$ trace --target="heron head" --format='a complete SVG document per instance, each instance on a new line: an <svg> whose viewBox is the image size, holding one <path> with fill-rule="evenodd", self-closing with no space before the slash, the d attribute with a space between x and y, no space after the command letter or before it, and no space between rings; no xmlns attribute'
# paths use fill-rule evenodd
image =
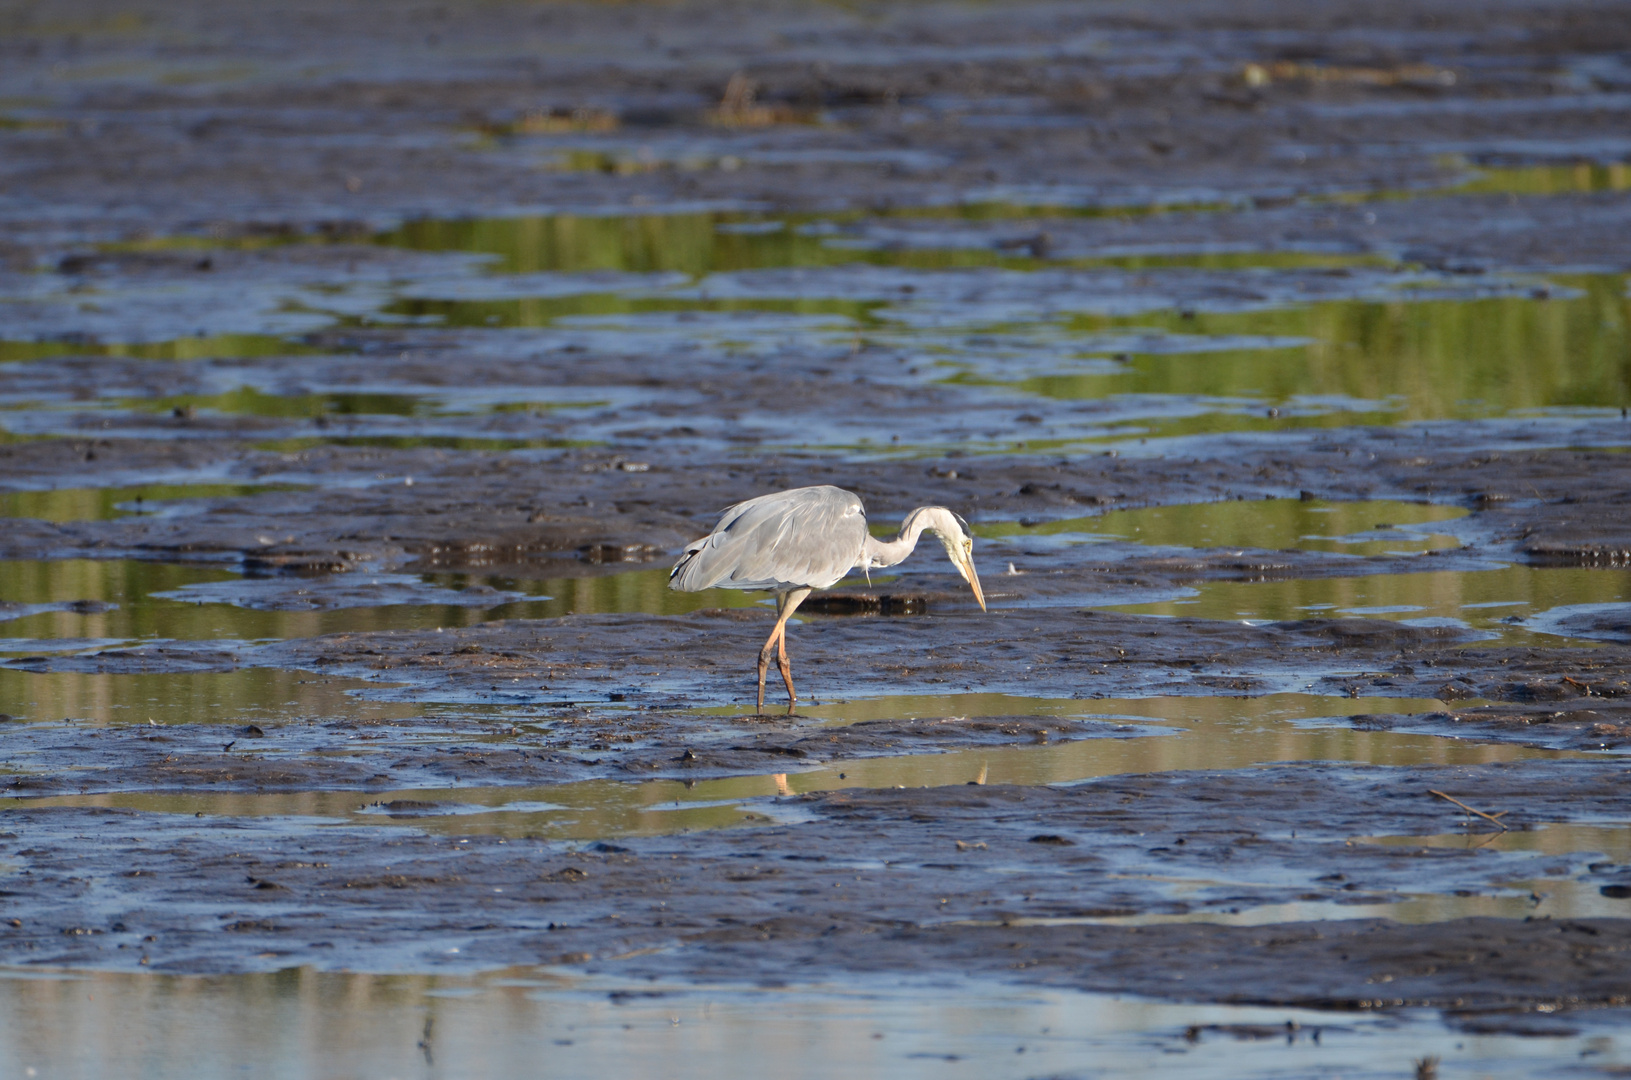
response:
<svg viewBox="0 0 1631 1080"><path fill-rule="evenodd" d="M940 511L930 526L946 550L949 558L966 582L970 585L976 599L983 611L986 607L981 586L975 568L972 556L973 538L966 520L953 512L937 507Z"/></svg>

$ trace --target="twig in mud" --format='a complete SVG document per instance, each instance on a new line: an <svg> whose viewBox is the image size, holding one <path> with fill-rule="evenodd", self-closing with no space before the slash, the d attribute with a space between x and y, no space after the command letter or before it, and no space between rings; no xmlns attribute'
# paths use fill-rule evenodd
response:
<svg viewBox="0 0 1631 1080"><path fill-rule="evenodd" d="M434 1016L427 1016L423 1029L422 1038L416 1045L423 1053L427 1065L434 1065L432 1045L432 1036L434 1021Z"/></svg>
<svg viewBox="0 0 1631 1080"><path fill-rule="evenodd" d="M1497 826L1503 831L1509 831L1509 827L1503 822L1498 819L1509 811L1502 811L1492 815L1473 808L1457 799L1437 790L1429 789L1430 794L1446 800L1468 812L1491 822Z"/></svg>

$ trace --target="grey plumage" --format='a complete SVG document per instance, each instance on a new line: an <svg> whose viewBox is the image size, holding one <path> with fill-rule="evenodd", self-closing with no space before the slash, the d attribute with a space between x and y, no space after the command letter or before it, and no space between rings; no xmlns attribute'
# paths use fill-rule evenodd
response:
<svg viewBox="0 0 1631 1080"><path fill-rule="evenodd" d="M841 580L860 561L868 534L863 502L853 493L831 486L818 486L773 493L727 507L711 534L689 545L670 575L670 588L690 592L716 587L783 592L799 587L827 588Z"/></svg>

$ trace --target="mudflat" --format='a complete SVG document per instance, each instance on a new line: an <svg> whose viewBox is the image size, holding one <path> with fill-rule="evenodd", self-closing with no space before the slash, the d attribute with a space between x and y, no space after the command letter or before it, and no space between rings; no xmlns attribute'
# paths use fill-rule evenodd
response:
<svg viewBox="0 0 1631 1080"><path fill-rule="evenodd" d="M1042 987L1186 1002L1438 1014L1456 1031L1558 1037L1631 1002L1631 776L1631 300L1631 22L1594 4L562 4L312 5L70 3L0 20L0 732L4 732L0 962L22 968L251 976L290 968L460 975L542 965L576 978L791 987L880 978ZM876 532L929 503L966 516L991 611L983 613L937 548L806 602L789 636L800 706L753 716L752 662L775 617L761 596L667 591L666 567L730 502L810 483L859 492ZM1629 1063L1594 1049L1585 1074Z"/></svg>

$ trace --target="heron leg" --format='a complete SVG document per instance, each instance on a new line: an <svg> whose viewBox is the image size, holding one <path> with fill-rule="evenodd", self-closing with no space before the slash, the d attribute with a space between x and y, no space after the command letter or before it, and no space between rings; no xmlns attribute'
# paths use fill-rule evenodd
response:
<svg viewBox="0 0 1631 1080"><path fill-rule="evenodd" d="M758 686L756 714L762 716L764 705L764 686L768 663L779 634L782 630L782 624L778 621L777 626L764 646L759 652L757 664L757 682Z"/></svg>
<svg viewBox="0 0 1631 1080"><path fill-rule="evenodd" d="M786 622L796 608L813 591L808 588L798 588L777 595L778 618L775 627L759 654L757 668L758 684L757 713L762 715L764 707L764 682L770 660L774 652L777 658L777 664L787 686L790 700L789 712L794 700L789 661L785 649L785 636Z"/></svg>
<svg viewBox="0 0 1631 1080"><path fill-rule="evenodd" d="M786 622L796 609L812 592L808 587L790 591L785 597L785 602L778 621L781 631L778 640L777 663L788 693L789 702L788 713L792 714L797 700L791 675L791 665L786 649Z"/></svg>
<svg viewBox="0 0 1631 1080"><path fill-rule="evenodd" d="M757 681L758 685L756 715L763 715L764 707L764 688L766 673L771 656L779 641L785 632L785 620L782 616L782 611L786 604L787 594L777 594L778 619L771 634L759 653L757 664Z"/></svg>

